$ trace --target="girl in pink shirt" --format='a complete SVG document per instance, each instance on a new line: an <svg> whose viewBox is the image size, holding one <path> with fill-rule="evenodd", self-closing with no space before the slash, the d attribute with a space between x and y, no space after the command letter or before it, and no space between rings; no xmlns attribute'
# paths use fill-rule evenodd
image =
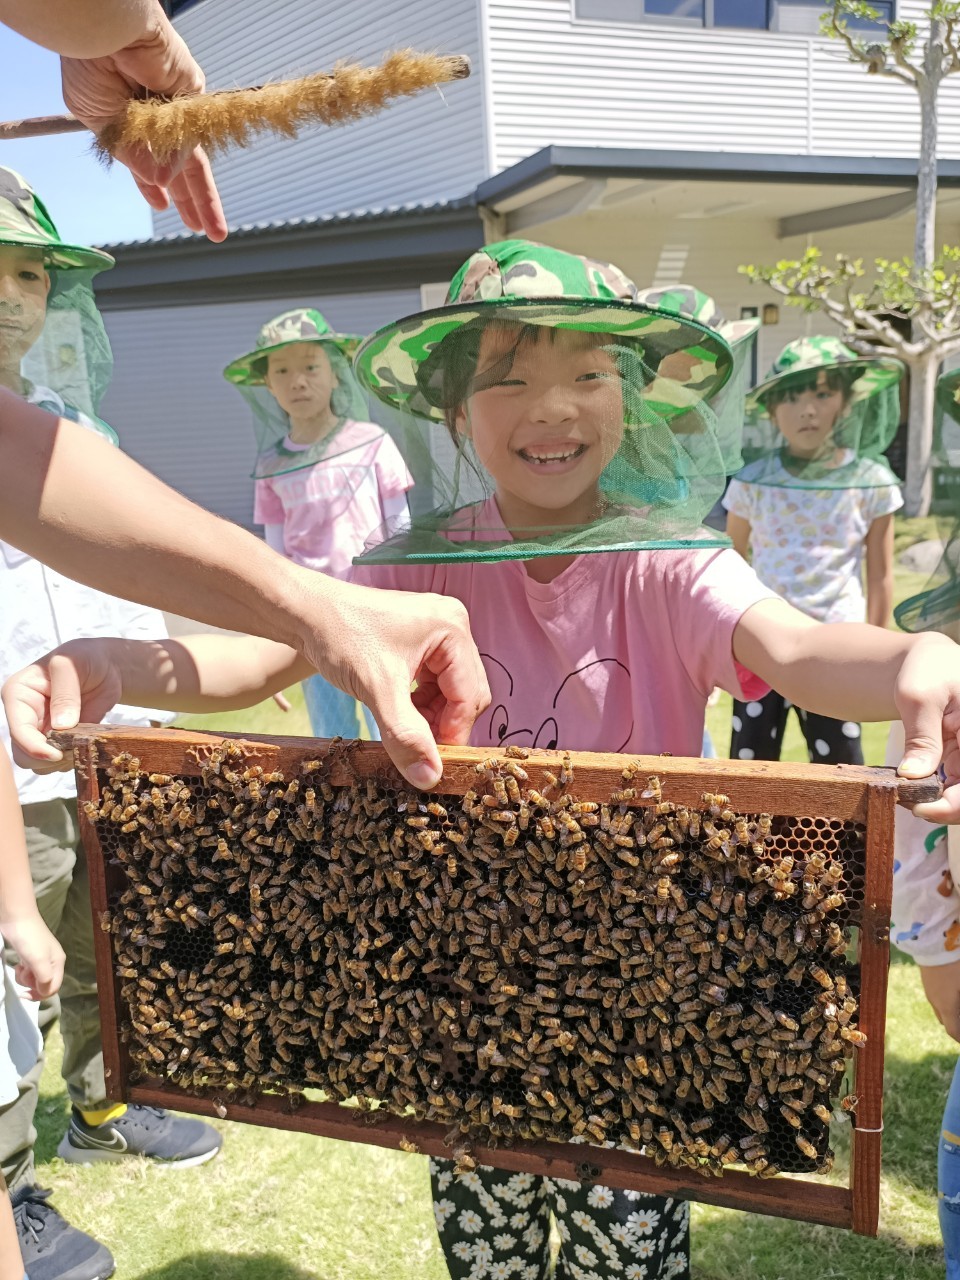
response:
<svg viewBox="0 0 960 1280"><path fill-rule="evenodd" d="M931 821L960 818L960 648L940 635L899 635L862 624L821 625L776 597L733 550L698 526L724 485L728 451L705 404L722 386L731 364L728 345L700 323L636 304L634 286L618 269L524 242L487 245L455 276L445 308L406 318L368 339L356 356L359 375L384 401L420 419L424 444L436 459L433 512L364 554L354 576L373 586L453 595L465 604L494 696L473 727L472 743L499 748L510 744L697 755L706 701L714 684L752 698L775 686L798 704L855 720L905 718L908 749L900 769L914 777L934 771L940 751L923 750L923 741L941 735L948 790L945 800L916 810ZM449 1162L432 1165L435 1217L453 1280L482 1275L538 1280L551 1274L550 1215L561 1238L558 1274L571 1278L613 1274L632 1280L689 1276L688 1208L677 1200L482 1167L457 1176ZM66 705L74 685L96 699L106 687L128 702L197 710L250 704L305 671L294 651L261 639L202 636L148 645L100 640L72 642L8 682L4 698L21 740L38 740L54 697ZM425 677L415 699L439 737L452 718L440 678ZM464 1059L464 1090L481 1064Z"/></svg>
<svg viewBox="0 0 960 1280"><path fill-rule="evenodd" d="M392 440L379 426L366 420L365 404L348 363L359 339L335 333L320 312L308 307L284 313L263 325L254 350L228 364L223 376L241 389L254 411L258 442L255 481L254 522L263 525L267 544L297 563L340 578L348 576L353 558L362 551L367 536L385 523L400 523L406 513L406 492L413 483ZM315 673L302 683L313 734L320 737L359 737L358 703ZM362 708L370 738L379 740L379 731L368 709Z"/></svg>

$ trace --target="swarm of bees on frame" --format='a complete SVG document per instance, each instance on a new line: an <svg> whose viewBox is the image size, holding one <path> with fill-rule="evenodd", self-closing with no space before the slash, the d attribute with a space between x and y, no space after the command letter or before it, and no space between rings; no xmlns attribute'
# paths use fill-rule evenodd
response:
<svg viewBox="0 0 960 1280"><path fill-rule="evenodd" d="M450 1145L469 1168L468 1144L570 1139L642 1150L660 1163L717 1174L734 1164L762 1176L830 1168L829 1127L849 1057L866 1039L857 1027L858 970L846 957L862 894L864 828L850 822L735 814L724 795L704 794L697 809L674 804L632 764L606 802L576 799L570 757L532 786L519 747L480 764L474 787L461 796L426 796L370 780L332 787L329 759L304 761L295 777L249 765L242 747L225 743L204 750L194 777L146 773L131 755L118 755L102 774L101 800L86 804L107 859L122 866L122 885L101 923L112 937L133 1071L209 1096L255 1101L262 1092L319 1089L336 1100L448 1125Z"/></svg>

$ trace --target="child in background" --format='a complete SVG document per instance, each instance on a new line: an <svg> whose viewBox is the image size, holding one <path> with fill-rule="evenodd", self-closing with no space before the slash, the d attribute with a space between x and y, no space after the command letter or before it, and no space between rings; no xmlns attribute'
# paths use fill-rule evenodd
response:
<svg viewBox="0 0 960 1280"><path fill-rule="evenodd" d="M638 305L632 283L614 267L517 240L479 250L453 279L446 309L407 317L368 339L356 357L359 376L387 403L416 419L437 463L433 489L444 502L366 553L354 577L370 585L450 595L464 602L494 693L494 706L477 721L471 742L494 750L512 745L696 756L701 743L705 702L715 684L750 698L774 683L791 697L846 716L880 720L895 714L895 694L926 716L960 716L960 648L939 637L905 637L863 626L822 627L774 596L741 558L699 527L723 486L723 456L717 420L705 406L730 373L731 351L719 336L697 323ZM688 1206L668 1198L481 1167L456 1179L449 1161L432 1162L436 1221L453 1280L488 1274L534 1280L550 1274L549 1218L554 1215L561 1242L558 1273L579 1280L611 1273L633 1280L689 1276ZM106 681L125 697L198 710L255 702L304 668L294 651L258 639L201 637L146 646L87 640L64 646L8 682L3 695L25 751L49 722L50 698L62 680L93 691ZM930 772L936 763L913 749L911 772ZM421 707L435 720L443 712L429 689ZM960 819L953 794L935 810Z"/></svg>
<svg viewBox="0 0 960 1280"><path fill-rule="evenodd" d="M740 554L750 559L760 579L809 617L826 622L868 622L884 628L889 620L893 587L893 513L903 504L898 483L882 455L897 427L902 366L896 360L859 357L836 338L819 336L792 342L780 353L765 381L751 393L752 406L766 416L776 440L732 480L723 501L728 513L727 530ZM731 753L732 758L779 760L790 701L773 691L764 698L734 701ZM812 762L863 764L859 722L815 713L798 705L796 710ZM866 559L867 601L860 583Z"/></svg>
<svg viewBox="0 0 960 1280"><path fill-rule="evenodd" d="M413 484L391 439L375 424L366 420L365 404L349 365L349 355L360 340L334 332L318 310L305 308L286 312L262 326L255 350L233 361L224 371L225 378L240 389L253 410L259 449L255 469L255 522L263 525L267 544L295 562L336 577L347 577L353 557L362 551L366 536L386 522L400 522L406 514L406 491ZM315 673L304 681L304 693L313 733L320 737L359 737L358 703ZM379 740L379 731L369 711L363 707L369 738Z"/></svg>
<svg viewBox="0 0 960 1280"><path fill-rule="evenodd" d="M948 1035L960 1042L960 828L932 825L903 810L897 810L890 941L917 961L926 997ZM935 631L960 642L960 518L945 533L943 556L927 590L903 602L894 613L898 626L909 632ZM947 1280L960 1280L960 1065L958 1061L944 1109L938 1152L938 1210L945 1252ZM944 414L955 425L960 419L960 406L955 398L960 391L960 370L943 376L937 385L937 413L942 427ZM903 726L892 724L886 759L894 759L903 739Z"/></svg>

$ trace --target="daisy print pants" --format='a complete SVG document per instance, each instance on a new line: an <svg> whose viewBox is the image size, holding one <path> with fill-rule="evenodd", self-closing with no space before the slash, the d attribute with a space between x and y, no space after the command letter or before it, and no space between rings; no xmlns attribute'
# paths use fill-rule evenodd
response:
<svg viewBox="0 0 960 1280"><path fill-rule="evenodd" d="M689 1280L689 1209L684 1201L479 1166L475 1171L455 1176L452 1161L430 1160L436 1226L452 1280L580 1280ZM555 1272L551 1266L550 1215L555 1219L561 1243Z"/></svg>

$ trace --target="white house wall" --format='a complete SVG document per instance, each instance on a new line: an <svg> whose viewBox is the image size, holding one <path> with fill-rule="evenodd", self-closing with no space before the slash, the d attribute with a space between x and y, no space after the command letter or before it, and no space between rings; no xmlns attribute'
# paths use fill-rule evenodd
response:
<svg viewBox="0 0 960 1280"><path fill-rule="evenodd" d="M231 225L466 195L486 175L484 122L478 0L390 0L353 0L349 5L292 0L204 0L183 12L175 23L206 73L209 88L239 87L330 68L340 59L375 65L389 51L408 47L469 55L474 65L473 77L400 101L375 116L336 128L311 127L292 140L264 136L245 149L233 149L214 160L214 171ZM179 217L170 212L154 215L155 235L183 231Z"/></svg>
<svg viewBox="0 0 960 1280"><path fill-rule="evenodd" d="M920 129L915 96L907 87L848 63L836 41L775 33L681 28L670 25L584 22L573 18L573 0L487 0L492 153L496 170L506 168L548 144L766 153L907 156L915 153ZM941 90L941 155L960 157L960 77L954 77ZM899 17L919 17L927 6L926 0L899 0Z"/></svg>
<svg viewBox="0 0 960 1280"><path fill-rule="evenodd" d="M253 347L259 327L272 316L299 305L318 306L333 326L345 332L365 333L420 308L419 290L397 289L389 291L315 297L284 297L253 302L111 311L103 315L115 356L115 375L102 405L101 414L119 433L122 448L160 478L199 504L242 525L251 526L253 506L252 468L255 454L252 416L239 392L223 379L221 370L232 359Z"/></svg>

